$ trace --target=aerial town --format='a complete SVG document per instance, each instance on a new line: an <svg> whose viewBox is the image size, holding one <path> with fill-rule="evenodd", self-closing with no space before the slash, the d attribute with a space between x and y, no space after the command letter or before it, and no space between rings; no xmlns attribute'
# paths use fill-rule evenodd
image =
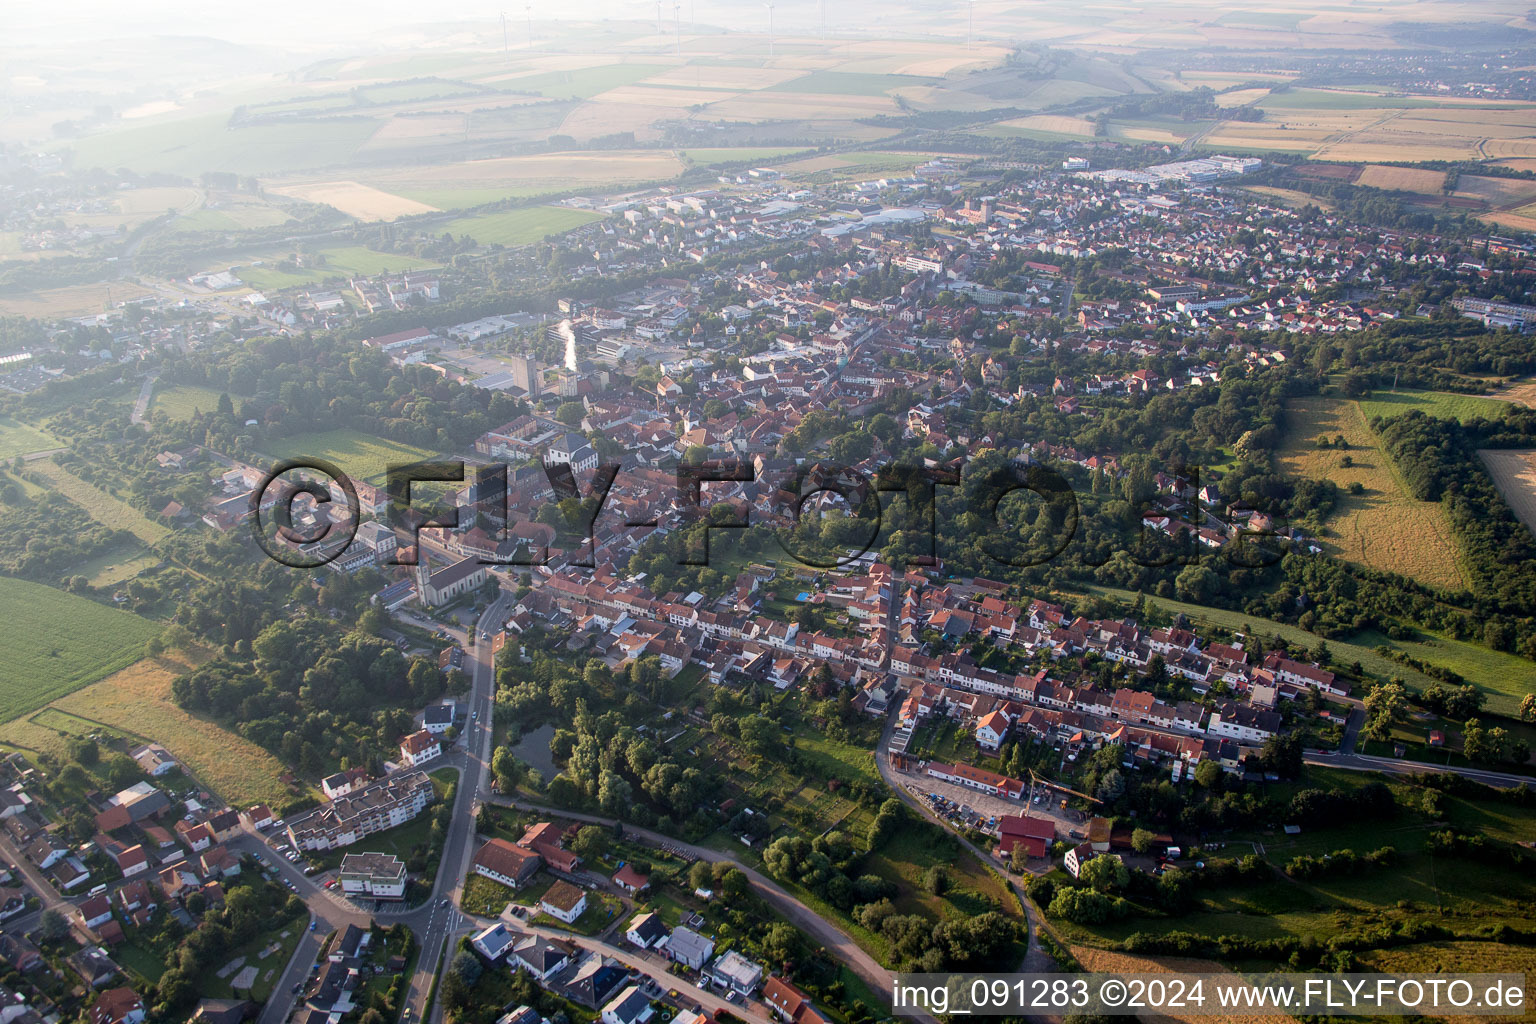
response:
<svg viewBox="0 0 1536 1024"><path fill-rule="evenodd" d="M1200 57L1149 35L1121 59L1077 20L1071 46L1027 42L981 11L926 43L927 15L898 4L900 66L853 60L805 25L803 68L772 25L687 35L682 8L581 23L621 50L560 34L577 21L477 21L470 50L301 60L253 92L190 64L175 104L146 88L92 110L67 91L17 94L16 107L55 137L0 137L0 578L15 681L0 692L0 1024L856 1024L950 1013L900 1002L908 974L1081 978L1171 971L1536 974L1536 346L1536 138L1501 117L1536 104L1526 58L1497 20L1456 22L1438 42L1416 22L1383 22L1337 54L1299 21L1297 53L1241 5L1204 29L1246 53ZM183 124L216 99L231 163ZM1010 1014L1090 1024L1105 1006ZM1483 131L1469 151L1443 126L1459 118Z"/></svg>

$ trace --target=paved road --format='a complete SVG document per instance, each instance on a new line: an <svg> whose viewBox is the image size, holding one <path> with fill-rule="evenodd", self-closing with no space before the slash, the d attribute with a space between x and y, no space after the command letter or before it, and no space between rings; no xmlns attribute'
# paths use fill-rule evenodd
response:
<svg viewBox="0 0 1536 1024"><path fill-rule="evenodd" d="M377 912L384 924L405 923L417 937L422 953L403 1002L420 1021L443 941L468 931L469 920L456 909L460 887L473 848L474 818L485 789L492 735L489 727L494 686L494 670L488 642L471 647L472 674L468 708L471 718L466 722L460 749L427 767L456 766L460 772L452 818L445 840L439 869L428 901L413 908L386 906ZM263 837L249 833L230 844L265 859L304 900L318 926L300 944L263 1011L257 1024L279 1024L289 1016L295 1002L292 985L306 976L319 951L319 944L327 933L353 923L366 928L375 914L354 902L324 887L269 849ZM510 596L502 595L482 614L477 629L487 629L510 609ZM462 642L468 638L450 630Z"/></svg>
<svg viewBox="0 0 1536 1024"><path fill-rule="evenodd" d="M144 423L148 404L152 396L153 388L158 378L158 373L150 373L145 378L142 384L130 417L130 422L135 425Z"/></svg>
<svg viewBox="0 0 1536 1024"><path fill-rule="evenodd" d="M580 948L612 958L657 980L665 991L675 989L683 996L701 1005L709 1012L725 1011L756 1024L777 1024L769 1010L756 1000L745 1005L728 1002L717 993L696 986L671 973L669 969L670 962L660 955L618 946L593 938L574 936L569 933L532 925L509 913L504 913L500 919L509 930L572 943Z"/></svg>
<svg viewBox="0 0 1536 1024"><path fill-rule="evenodd" d="M58 891L41 871L22 855L8 837L0 840L0 851L9 863L15 864L18 872L29 887L39 898L42 905L39 910L21 915L4 922L3 931L24 933L36 927L44 910L53 909L64 915L76 933L83 941L94 942L94 937L87 935L80 924L76 912L77 904L71 901Z"/></svg>
<svg viewBox="0 0 1536 1024"><path fill-rule="evenodd" d="M866 952L850 937L765 876L722 851L692 844L642 828L624 823L624 835L651 846L664 848L711 863L722 862L732 864L744 873L756 894L825 949L833 959L847 966L878 994L893 991L894 975ZM521 809L545 812L562 818L612 826L615 820L601 816L571 811L495 795L489 798L489 803ZM932 1017L919 1016L913 1019L932 1023Z"/></svg>
<svg viewBox="0 0 1536 1024"><path fill-rule="evenodd" d="M489 767L493 739L494 661L490 643L480 639L472 646L464 645L472 665L469 713L462 738L463 750L455 803L431 900L414 914L401 916L417 935L423 952L404 1002L413 1009L415 1020L421 1020L437 963L437 954L445 938L455 938L468 929L468 921L457 908L463 883L474 849L475 820L480 805L488 795ZM513 605L511 595L501 594L484 612L475 627L478 634L501 625ZM440 1003L434 1009L434 1018L441 1019Z"/></svg>
<svg viewBox="0 0 1536 1024"><path fill-rule="evenodd" d="M983 864L997 867L1024 908L1028 935L1025 957L1018 970L1027 973L1054 973L1060 968L1041 946L1038 940L1038 933L1043 923L1037 910L1025 895L1022 886L1024 878L996 860L965 837L955 832L929 805L912 794L904 785L901 777L891 766L886 752L896 723L896 714L893 710L886 724L875 752L876 765L883 780L892 791L921 817L929 819L948 831ZM1015 813L1024 813L1026 807L1020 804Z"/></svg>
<svg viewBox="0 0 1536 1024"><path fill-rule="evenodd" d="M1518 786L1531 786L1536 779L1526 776L1474 768L1443 765L1370 755L1340 753L1325 751L1306 751L1304 759L1306 764L1362 771L1377 771L1395 775L1450 773L1487 785L1499 788L1512 788Z"/></svg>

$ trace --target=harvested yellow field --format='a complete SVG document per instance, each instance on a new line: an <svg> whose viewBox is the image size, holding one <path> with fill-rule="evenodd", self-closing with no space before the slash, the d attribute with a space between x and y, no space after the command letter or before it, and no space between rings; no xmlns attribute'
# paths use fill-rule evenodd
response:
<svg viewBox="0 0 1536 1024"><path fill-rule="evenodd" d="M468 126L468 118L462 114L440 112L422 116L394 117L386 120L362 147L364 149L385 147L408 141L417 141L434 138L460 138Z"/></svg>
<svg viewBox="0 0 1536 1024"><path fill-rule="evenodd" d="M806 93L780 93L765 91L735 97L714 105L710 111L711 117L751 121L771 119L803 120L812 115L817 119L854 118L897 113L899 109L893 98L884 95L876 96L837 95Z"/></svg>
<svg viewBox="0 0 1536 1024"><path fill-rule="evenodd" d="M1514 380L1507 385L1492 392L1487 396L1494 399L1506 401L1529 408L1536 408L1536 379Z"/></svg>
<svg viewBox="0 0 1536 1024"><path fill-rule="evenodd" d="M700 104L711 104L737 96L740 91L696 89L682 89L657 86L647 86L643 83L618 87L593 97L593 103L636 105L657 108L685 109Z"/></svg>
<svg viewBox="0 0 1536 1024"><path fill-rule="evenodd" d="M1536 450L1479 450L1478 454L1507 504L1520 520L1536 534Z"/></svg>
<svg viewBox="0 0 1536 1024"><path fill-rule="evenodd" d="M1236 974L1216 961L1194 958L1140 956L1097 949L1084 946L1071 946L1070 951L1087 972L1117 975L1190 973L1195 974ZM1286 1015L1262 1016L1236 1014L1195 1016L1160 1013L1147 1019L1185 1021L1191 1024L1259 1024L1281 1022L1295 1019Z"/></svg>
<svg viewBox="0 0 1536 1024"><path fill-rule="evenodd" d="M1371 164L1363 169L1355 184L1383 189L1404 191L1432 195L1439 195L1444 188L1446 177L1445 172L1422 169Z"/></svg>
<svg viewBox="0 0 1536 1024"><path fill-rule="evenodd" d="M1300 209L1310 205L1327 211L1334 208L1331 203L1300 191L1270 186L1245 186L1244 191L1257 194L1276 201L1287 208Z"/></svg>
<svg viewBox="0 0 1536 1024"><path fill-rule="evenodd" d="M1457 197L1481 199L1496 207L1507 207L1523 205L1536 199L1536 181L1510 178L1499 178L1464 174L1459 176L1454 193Z"/></svg>
<svg viewBox="0 0 1536 1024"><path fill-rule="evenodd" d="M1297 74L1288 72L1241 72L1186 70L1179 73L1179 80L1191 87L1204 86L1217 90L1251 82L1286 82L1295 78Z"/></svg>
<svg viewBox="0 0 1536 1024"><path fill-rule="evenodd" d="M1271 89L1262 87L1241 89L1228 93L1224 93L1215 97L1216 104L1221 107L1235 107L1254 103L1269 95Z"/></svg>
<svg viewBox="0 0 1536 1024"><path fill-rule="evenodd" d="M329 205L344 213L364 221L388 221L398 217L430 212L436 212L436 208L354 181L333 181L310 184L273 187L276 193L318 204Z"/></svg>
<svg viewBox="0 0 1536 1024"><path fill-rule="evenodd" d="M1287 409L1290 425L1288 441L1279 458L1280 469L1287 474L1315 480L1329 479L1341 488L1339 503L1327 524L1330 535L1318 539L1321 545L1337 557L1374 568L1395 572L1430 585L1460 590L1467 586L1458 562L1458 554L1446 515L1438 503L1417 501L1405 490L1386 454L1380 450L1357 401L1311 397L1297 400ZM1318 437L1332 439L1342 434L1348 448L1316 447ZM1363 485L1360 496L1345 492L1351 482Z"/></svg>
<svg viewBox="0 0 1536 1024"><path fill-rule="evenodd" d="M1526 982L1524 1006L1531 1007L1536 996L1536 950L1516 945L1488 942L1446 941L1399 947L1393 949L1365 951L1359 954L1365 968L1383 973L1420 974L1494 973L1525 974ZM1461 1016L1445 1015L1443 1020L1459 1022L1503 1022L1529 1019L1527 1015L1479 1016Z"/></svg>
<svg viewBox="0 0 1536 1024"><path fill-rule="evenodd" d="M421 168L403 168L366 175L369 185L385 191L398 190L403 192L474 189L578 188L598 184L618 184L671 178L683 170L683 164L667 150L566 152L520 157L495 158Z"/></svg>
<svg viewBox="0 0 1536 1024"><path fill-rule="evenodd" d="M1095 123L1085 118L1056 115L1032 115L1003 122L1003 126L1030 130L1088 137L1092 137L1096 131Z"/></svg>
<svg viewBox="0 0 1536 1024"><path fill-rule="evenodd" d="M0 314L39 318L77 316L99 313L115 304L152 294L150 290L128 281L116 281L108 283L86 284L0 296Z"/></svg>
<svg viewBox="0 0 1536 1024"><path fill-rule="evenodd" d="M261 802L280 804L293 795L279 779L284 767L268 752L210 722L192 716L175 705L170 696L171 681L207 658L206 651L189 655L179 652L141 661L94 684L53 702L40 713L0 726L0 740L42 752L63 753L67 735L31 719L49 721L48 708L162 744L202 782L235 807Z"/></svg>
<svg viewBox="0 0 1536 1024"><path fill-rule="evenodd" d="M680 115L677 107L651 105L584 102L569 113L559 126L558 132L579 139L590 139L620 132L633 131L638 142L650 142L660 140L662 132L654 126L659 122L677 119ZM711 115L718 109L711 107Z"/></svg>
<svg viewBox="0 0 1536 1024"><path fill-rule="evenodd" d="M1479 155L1492 158L1525 157L1536 157L1536 138L1524 139L1487 139L1478 146Z"/></svg>
<svg viewBox="0 0 1536 1024"><path fill-rule="evenodd" d="M692 65L668 70L643 80L640 84L680 86L698 89L715 89L735 92L767 89L804 75L799 69Z"/></svg>

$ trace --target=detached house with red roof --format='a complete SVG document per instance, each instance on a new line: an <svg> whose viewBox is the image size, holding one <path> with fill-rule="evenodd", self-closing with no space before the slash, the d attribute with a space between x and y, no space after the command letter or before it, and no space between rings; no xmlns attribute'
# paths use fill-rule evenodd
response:
<svg viewBox="0 0 1536 1024"><path fill-rule="evenodd" d="M420 730L404 737L400 744L402 762L409 767L416 767L441 755L442 751L439 739L427 730Z"/></svg>

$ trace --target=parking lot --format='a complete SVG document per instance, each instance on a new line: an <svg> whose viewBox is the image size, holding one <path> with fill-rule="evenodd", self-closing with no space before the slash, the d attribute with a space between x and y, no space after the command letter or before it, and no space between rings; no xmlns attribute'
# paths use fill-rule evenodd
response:
<svg viewBox="0 0 1536 1024"><path fill-rule="evenodd" d="M996 832L996 819L1003 816L1027 814L1055 820L1058 838L1067 839L1072 829L1079 828L1088 816L1081 812L1060 809L1061 795L1042 786L1035 787L1035 800L1031 800L1027 790L1025 799L1017 801L992 795L923 774L897 773L907 788L918 795L941 817L959 826L974 827L990 833Z"/></svg>

